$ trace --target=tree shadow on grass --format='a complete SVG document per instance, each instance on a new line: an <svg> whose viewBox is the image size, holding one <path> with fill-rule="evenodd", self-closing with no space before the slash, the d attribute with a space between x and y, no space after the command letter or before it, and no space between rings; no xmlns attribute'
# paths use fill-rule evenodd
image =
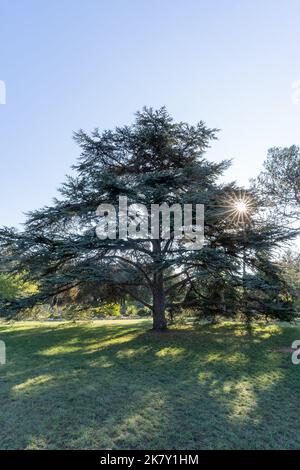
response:
<svg viewBox="0 0 300 470"><path fill-rule="evenodd" d="M299 329L257 329L249 338L242 327L230 326L203 327L197 331L175 332L164 334L148 333L142 324L84 325L4 330L0 336L8 345L8 364L0 372L1 423L0 449L17 448L147 449L300 448L300 420L298 410L298 401L300 386L300 368L291 364L290 356L269 352L274 346L290 344L299 336Z"/></svg>

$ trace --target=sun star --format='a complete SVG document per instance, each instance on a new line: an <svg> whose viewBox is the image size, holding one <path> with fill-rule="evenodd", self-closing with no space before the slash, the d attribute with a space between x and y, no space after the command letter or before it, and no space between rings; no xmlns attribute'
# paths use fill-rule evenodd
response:
<svg viewBox="0 0 300 470"><path fill-rule="evenodd" d="M243 191L239 191L238 193L234 193L227 196L226 200L223 200L223 204L219 205L218 207L222 208L225 215L227 217L236 224L244 224L245 222L250 220L250 216L254 209L254 201L247 193Z"/></svg>

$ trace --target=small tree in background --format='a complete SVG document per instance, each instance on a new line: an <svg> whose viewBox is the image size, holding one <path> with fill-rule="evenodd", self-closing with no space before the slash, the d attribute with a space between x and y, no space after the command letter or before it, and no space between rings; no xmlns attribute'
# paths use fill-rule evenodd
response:
<svg viewBox="0 0 300 470"><path fill-rule="evenodd" d="M279 265L281 269L284 278L295 298L295 306L298 317L300 313L300 255L298 252L294 253L289 248L279 260Z"/></svg>
<svg viewBox="0 0 300 470"><path fill-rule="evenodd" d="M272 211L275 218L279 219L281 223L294 222L299 223L300 219L300 146L292 145L294 146L284 148L276 147L269 149L267 157L264 163L264 168L256 180L253 181L254 188L257 192L263 203Z"/></svg>

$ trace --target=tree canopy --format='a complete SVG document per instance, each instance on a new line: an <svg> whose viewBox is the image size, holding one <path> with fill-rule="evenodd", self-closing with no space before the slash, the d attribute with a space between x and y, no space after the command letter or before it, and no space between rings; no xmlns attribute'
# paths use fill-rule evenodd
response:
<svg viewBox="0 0 300 470"><path fill-rule="evenodd" d="M295 145L289 147L274 147L269 150L265 161L263 170L254 182L255 189L259 192L260 196L264 202L270 209L274 209L276 213L281 219L285 221L299 222L300 218L300 147Z"/></svg>
<svg viewBox="0 0 300 470"><path fill-rule="evenodd" d="M217 130L208 128L202 120L194 126L173 120L164 108L157 110L145 108L136 114L136 121L131 125L101 132L98 128L89 134L81 130L73 136L81 149L80 158L73 168L73 173L60 188L60 197L54 200L53 205L29 213L24 230L20 232L5 226L0 232L2 253L11 272L26 272L29 279L39 284L38 292L13 302L6 299L2 304L4 313L9 316L18 309L46 301L59 293L90 283L98 283L107 297L128 295L153 311L153 329L163 330L167 327L166 312L189 307L205 313L234 315L241 312L247 316L261 314L272 317L291 318L293 310L287 287L271 259L273 251L293 235L288 229L266 221L256 213L244 223L232 216L232 202L243 193L254 201L255 196L232 183L221 183L220 178L230 165L230 161L210 162L204 154L217 135ZM142 203L151 213L151 205L200 204L205 206L205 241L202 249L194 250L184 239L175 237L174 218L170 218L169 238L165 238L160 228L157 238L150 231L147 237L139 237L139 224L134 226L135 236L124 239L118 237L121 229L118 224L116 238L98 238L97 231L99 205L108 203L117 208L120 196L127 197L128 203L133 208Z"/></svg>

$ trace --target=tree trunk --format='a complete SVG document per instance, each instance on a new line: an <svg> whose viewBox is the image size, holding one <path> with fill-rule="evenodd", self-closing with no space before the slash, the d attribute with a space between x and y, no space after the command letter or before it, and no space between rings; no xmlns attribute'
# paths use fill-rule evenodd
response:
<svg viewBox="0 0 300 470"><path fill-rule="evenodd" d="M162 265L161 239L153 239L152 242L153 252L155 256L155 261L156 267L153 278L153 284L152 288L153 296L153 331L163 331L167 329L167 323L165 315L165 301L164 282L164 278Z"/></svg>
<svg viewBox="0 0 300 470"><path fill-rule="evenodd" d="M163 331L167 329L167 323L165 315L165 298L163 278L163 273L159 272L154 275L153 299L153 330L158 331Z"/></svg>

